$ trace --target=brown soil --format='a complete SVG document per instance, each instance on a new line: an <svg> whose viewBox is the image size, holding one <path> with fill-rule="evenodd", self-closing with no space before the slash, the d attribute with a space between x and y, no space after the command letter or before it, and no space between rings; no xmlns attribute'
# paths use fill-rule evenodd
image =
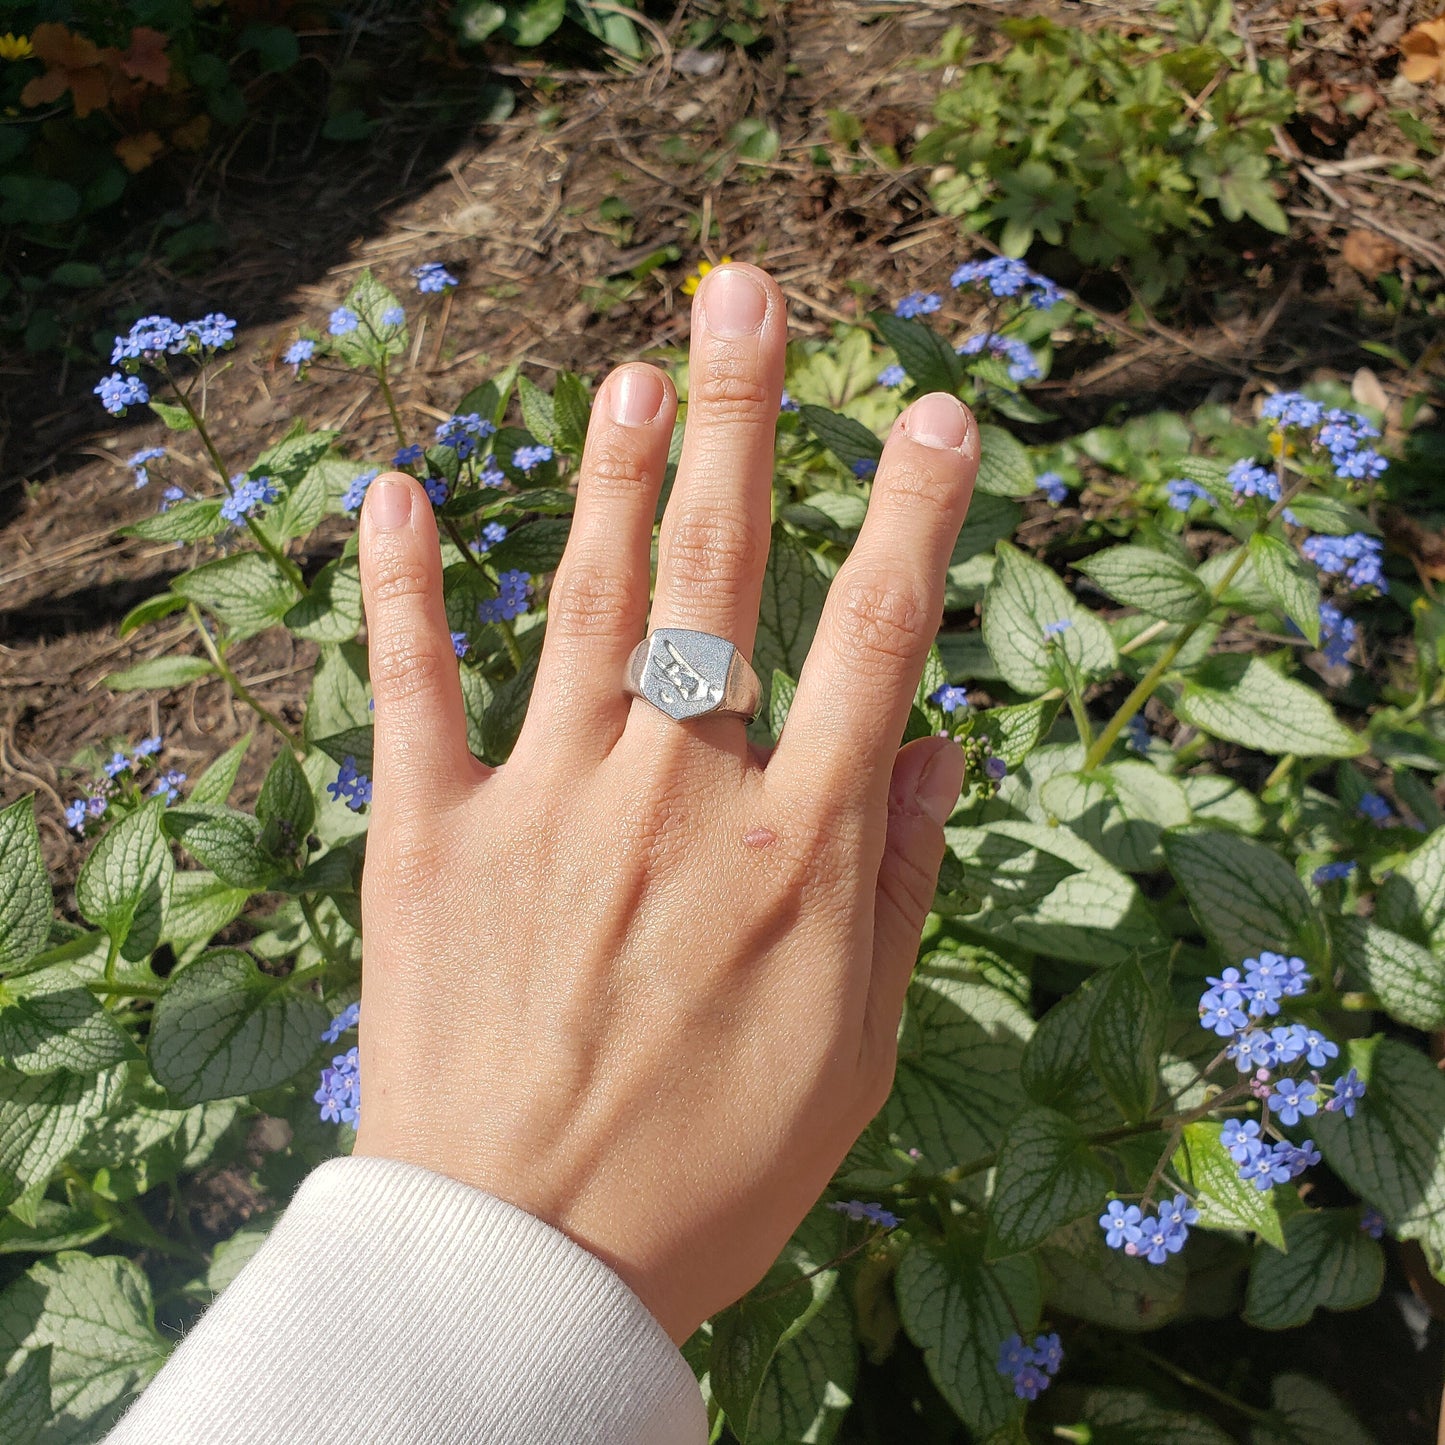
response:
<svg viewBox="0 0 1445 1445"><path fill-rule="evenodd" d="M450 413L452 401L509 360L521 360L537 376L564 366L586 374L684 341L688 305L677 284L702 256L749 258L778 278L798 335L822 334L915 287L940 288L953 264L977 248L930 210L925 172L906 163L914 134L946 73L916 66L950 23L981 31L979 56L1003 42L991 31L999 15L1054 9L1076 21L1073 7L837 4L837 0L796 0L776 13L766 45L743 51L689 52L674 47L688 7L659 36L667 49L638 74L565 72L557 92L528 56L509 71L524 93L510 121L461 134L435 133L423 109L389 125L348 167L317 171L294 156L249 175L234 173L203 203L235 240L223 269L180 283L157 265L135 274L117 305L127 300L182 316L217 308L242 318L233 364L211 391L218 443L237 468L283 431L294 410L341 432L357 458L390 454L388 415L374 387L352 375L319 375L299 386L278 358L299 325L319 323L367 266L415 301L406 270L427 259L443 260L463 278L457 293L429 302L399 391L404 420L420 434ZM116 538L114 528L152 512L157 484L138 494L121 462L167 437L140 413L112 423L89 394L93 379L22 357L0 358L0 804L36 790L50 860L68 874L80 856L59 814L73 792L67 767L81 749L161 730L169 763L192 774L252 726L219 682L159 694L111 694L105 675L146 657L186 648L187 627L173 618L118 641L116 624L136 604L194 561L189 549ZM1389 117L1397 35L1434 6L1406 4L1382 22L1348 4L1306 7L1308 58L1300 65L1318 111L1285 141L1302 157L1292 208L1301 232L1286 243L1254 235L1248 280L1198 295L1170 326L1137 311L1126 321L1109 282L1086 279L1109 348L1082 349L1049 384L1049 403L1071 426L1099 420L1107 412L1235 398L1251 372L1286 381L1327 368L1347 377L1368 358L1358 349L1362 330L1392 339L1343 244L1409 276L1445 271L1445 218L1426 185L1396 183L1373 158L1414 153ZM233 666L268 707L298 720L313 652L273 633L233 654ZM759 116L780 130L779 156L767 165L719 159L729 127ZM829 137L827 111L846 110L864 123L856 164L813 164ZM1280 41L1291 7L1254 20L1251 39L1263 52ZM675 243L682 259L629 285L640 258ZM333 553L345 527L334 520L312 542L311 564ZM1115 6L1108 22L1152 24L1153 6ZM172 449L197 481L205 474L192 438ZM602 202L619 197L634 219L628 226L603 220ZM263 744L248 762L243 788L257 779L272 750ZM902 167L875 165L876 147L895 147Z"/></svg>

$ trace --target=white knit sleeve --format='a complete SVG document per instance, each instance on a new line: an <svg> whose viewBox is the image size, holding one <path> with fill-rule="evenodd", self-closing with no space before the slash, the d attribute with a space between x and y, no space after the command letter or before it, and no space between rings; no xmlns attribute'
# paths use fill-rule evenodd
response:
<svg viewBox="0 0 1445 1445"><path fill-rule="evenodd" d="M265 1243L217 1299L105 1440L105 1445L562 1445L704 1445L708 1431L702 1397L688 1365L653 1315L609 1267L563 1234L510 1204L420 1166L353 1155L324 1162L305 1179Z"/></svg>

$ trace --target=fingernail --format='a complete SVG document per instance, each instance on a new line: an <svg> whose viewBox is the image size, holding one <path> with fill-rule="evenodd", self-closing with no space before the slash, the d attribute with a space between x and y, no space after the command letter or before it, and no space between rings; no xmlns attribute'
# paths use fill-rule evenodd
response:
<svg viewBox="0 0 1445 1445"><path fill-rule="evenodd" d="M748 272L734 266L725 266L711 271L701 287L704 314L709 332L724 339L740 338L757 332L762 326L767 311L767 296L759 282Z"/></svg>
<svg viewBox="0 0 1445 1445"><path fill-rule="evenodd" d="M624 370L614 379L609 389L610 412L614 421L624 426L641 426L651 421L659 414L664 398L664 388L660 376L650 368L636 367Z"/></svg>
<svg viewBox="0 0 1445 1445"><path fill-rule="evenodd" d="M926 395L914 403L905 415L904 430L911 439L927 446L944 449L958 449L964 443L968 427L968 415L962 403L953 396L939 392Z"/></svg>
<svg viewBox="0 0 1445 1445"><path fill-rule="evenodd" d="M409 522L411 511L411 489L407 483L397 478L382 476L370 486L367 498L370 519L373 526L382 531L394 530L404 526Z"/></svg>
<svg viewBox="0 0 1445 1445"><path fill-rule="evenodd" d="M958 804L965 770L965 759L961 748L955 742L937 749L926 764L915 789L916 800L925 813L941 826L945 824Z"/></svg>

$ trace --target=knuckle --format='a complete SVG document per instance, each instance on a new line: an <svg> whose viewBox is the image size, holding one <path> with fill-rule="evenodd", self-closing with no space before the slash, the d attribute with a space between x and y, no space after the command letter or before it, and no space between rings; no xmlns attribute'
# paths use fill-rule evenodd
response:
<svg viewBox="0 0 1445 1445"><path fill-rule="evenodd" d="M627 609L629 588L615 567L584 558L566 558L554 577L548 599L548 629L566 634L605 635L616 631Z"/></svg>
<svg viewBox="0 0 1445 1445"><path fill-rule="evenodd" d="M424 595L428 591L431 575L429 567L420 559L404 553L387 553L378 559L373 578L372 593L377 602L386 603Z"/></svg>
<svg viewBox="0 0 1445 1445"><path fill-rule="evenodd" d="M926 651L937 625L932 604L912 586L883 576L868 574L842 578L834 585L840 587L837 612L837 633L842 646L857 658L907 662Z"/></svg>
<svg viewBox="0 0 1445 1445"><path fill-rule="evenodd" d="M589 443L580 491L585 495L589 493L606 502L629 502L650 497L653 481L647 460L636 450L608 436Z"/></svg>
<svg viewBox="0 0 1445 1445"><path fill-rule="evenodd" d="M775 408L770 387L765 380L754 374L754 362L750 357L721 352L691 380L689 395L689 413L708 423L752 422L760 420Z"/></svg>
<svg viewBox="0 0 1445 1445"><path fill-rule="evenodd" d="M381 691L390 699L401 700L422 694L434 688L442 677L443 660L435 649L410 632L404 631L393 637L373 640L369 662L374 688ZM455 657L448 648L447 664L455 667Z"/></svg>
<svg viewBox="0 0 1445 1445"><path fill-rule="evenodd" d="M911 851L893 855L888 869L881 873L879 883L881 891L902 917L921 922L933 905L936 891L936 870L929 872Z"/></svg>
<svg viewBox="0 0 1445 1445"><path fill-rule="evenodd" d="M750 573L757 560L758 541L752 527L742 516L714 511L684 511L669 527L665 563L673 583L685 589L715 588L718 583L735 584Z"/></svg>
<svg viewBox="0 0 1445 1445"><path fill-rule="evenodd" d="M929 509L938 522L954 525L962 493L942 467L936 468L910 458L890 464L886 470L882 484L886 493L899 508L915 514L922 508Z"/></svg>

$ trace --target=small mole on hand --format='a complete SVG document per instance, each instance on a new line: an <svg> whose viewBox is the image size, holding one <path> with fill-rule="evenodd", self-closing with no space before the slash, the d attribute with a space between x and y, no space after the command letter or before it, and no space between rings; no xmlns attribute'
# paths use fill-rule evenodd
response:
<svg viewBox="0 0 1445 1445"><path fill-rule="evenodd" d="M755 848L764 848L775 842L777 835L769 828L760 825L750 830L744 837L744 842L749 846Z"/></svg>

